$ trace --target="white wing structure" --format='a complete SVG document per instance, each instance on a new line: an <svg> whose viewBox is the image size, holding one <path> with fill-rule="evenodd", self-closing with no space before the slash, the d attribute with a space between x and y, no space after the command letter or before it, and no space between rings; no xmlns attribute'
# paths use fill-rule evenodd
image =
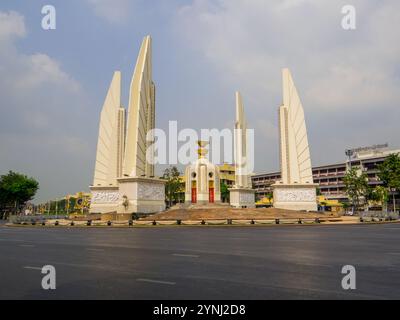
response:
<svg viewBox="0 0 400 320"><path fill-rule="evenodd" d="M294 83L289 69L283 69L282 73L283 77L283 104L279 110L280 142L280 160L282 176L282 182L285 184L302 184L313 183L311 160L305 120L304 110Z"/></svg>
<svg viewBox="0 0 400 320"><path fill-rule="evenodd" d="M247 124L245 116L243 102L241 94L238 92L236 92L236 110L235 133L235 187L242 188L251 188L250 176L248 171L247 129Z"/></svg>
<svg viewBox="0 0 400 320"><path fill-rule="evenodd" d="M95 169L93 186L98 187L117 186L117 178L121 176L122 172L123 154L124 150L125 120L125 110L121 106L121 73L117 70L113 76L101 113L100 120Z"/></svg>
<svg viewBox="0 0 400 320"><path fill-rule="evenodd" d="M146 36L143 40L131 83L127 121L126 145L123 169L123 175L130 177L154 177L154 165L150 158L146 160L146 153L148 149L153 143L153 138L146 142L146 136L150 129L154 129L155 123L155 86L152 77L152 60L151 62L152 53L151 36Z"/></svg>

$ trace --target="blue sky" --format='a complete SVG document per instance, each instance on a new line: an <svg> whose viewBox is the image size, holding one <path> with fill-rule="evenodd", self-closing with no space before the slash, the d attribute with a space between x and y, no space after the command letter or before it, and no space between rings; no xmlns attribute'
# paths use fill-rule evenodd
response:
<svg viewBox="0 0 400 320"><path fill-rule="evenodd" d="M278 170L278 148L277 109L281 102L281 68L290 67L305 109L313 165L326 164L343 160L345 148L388 142L394 148L399 146L400 93L399 84L400 44L397 40L400 27L400 3L396 1L351 1L357 11L357 30L345 31L341 27L343 1L299 0L272 1L258 0L149 1L105 0L35 1L1 0L0 8L0 173L16 170L38 178L41 184L37 200L44 200L86 189L92 182L99 114L114 70L121 70L123 79L123 105L127 106L128 87L142 38L149 33L153 39L153 74L157 89L157 127L167 128L168 120L177 120L179 128L232 128L234 115L234 92L239 89L243 96L249 126L255 129L256 145L256 173ZM47 4L54 5L57 11L57 30L45 31L41 28L41 7Z"/></svg>

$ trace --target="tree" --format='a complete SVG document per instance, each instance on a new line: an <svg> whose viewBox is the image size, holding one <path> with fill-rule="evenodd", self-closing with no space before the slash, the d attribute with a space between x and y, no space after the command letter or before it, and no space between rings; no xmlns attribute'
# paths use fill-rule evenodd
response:
<svg viewBox="0 0 400 320"><path fill-rule="evenodd" d="M180 172L179 171L176 166L171 166L170 168L166 168L164 171L162 178L166 180L165 189L166 200L168 201L170 208L171 206L173 201L178 201L179 192L181 188Z"/></svg>
<svg viewBox="0 0 400 320"><path fill-rule="evenodd" d="M342 207L345 211L347 214L348 209L350 206L351 205L347 202L341 202Z"/></svg>
<svg viewBox="0 0 400 320"><path fill-rule="evenodd" d="M7 206L12 206L14 209L14 213L18 213L17 212L21 206L26 204L26 202L32 200L36 193L39 188L39 184L34 178L29 178L25 175L21 174L11 171L6 175L0 176L0 204L2 207Z"/></svg>
<svg viewBox="0 0 400 320"><path fill-rule="evenodd" d="M372 190L370 198L371 198L371 200L379 202L383 205L382 206L383 211L387 211L387 204L389 196L387 187L382 186L377 186L376 188Z"/></svg>
<svg viewBox="0 0 400 320"><path fill-rule="evenodd" d="M228 188L229 188L227 184L223 182L220 183L220 187L221 197L223 202L229 202L230 192Z"/></svg>
<svg viewBox="0 0 400 320"><path fill-rule="evenodd" d="M378 175L379 179L383 182L384 187L388 188L388 190L393 192L393 210L396 211L395 198L395 193L400 191L400 158L399 154L390 154L385 160L382 164L378 165L378 171L379 169Z"/></svg>
<svg viewBox="0 0 400 320"><path fill-rule="evenodd" d="M367 176L364 172L360 172L357 168L353 167L347 171L346 175L344 176L343 181L345 185L345 189L347 194L353 205L353 208L357 210L360 204L360 200L366 197L369 191L368 180Z"/></svg>

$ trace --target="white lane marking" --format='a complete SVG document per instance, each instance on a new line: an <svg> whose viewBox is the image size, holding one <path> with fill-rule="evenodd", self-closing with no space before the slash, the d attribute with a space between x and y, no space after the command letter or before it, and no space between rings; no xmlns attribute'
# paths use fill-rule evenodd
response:
<svg viewBox="0 0 400 320"><path fill-rule="evenodd" d="M0 239L0 241L1 241L14 242L12 241L17 242L24 242L24 240L20 239Z"/></svg>
<svg viewBox="0 0 400 320"><path fill-rule="evenodd" d="M135 280L138 280L136 281L145 282L159 284L171 285L175 285L177 283L173 282L165 281L156 280L150 279L140 278Z"/></svg>
<svg viewBox="0 0 400 320"><path fill-rule="evenodd" d="M23 268L25 269L36 270L42 270L42 268L40 267L24 266Z"/></svg>
<svg viewBox="0 0 400 320"><path fill-rule="evenodd" d="M400 255L400 252L390 252L386 254L393 255Z"/></svg>
<svg viewBox="0 0 400 320"><path fill-rule="evenodd" d="M333 267L330 265L322 264L314 263L304 262L306 263L302 263L298 262L300 263L295 263L296 265L303 266L321 267L325 267L329 268Z"/></svg>
<svg viewBox="0 0 400 320"><path fill-rule="evenodd" d="M106 250L103 249L89 248L86 249L89 251L96 251L101 252Z"/></svg>
<svg viewBox="0 0 400 320"><path fill-rule="evenodd" d="M22 244L17 246L21 247L35 247L35 245L25 244Z"/></svg>
<svg viewBox="0 0 400 320"><path fill-rule="evenodd" d="M199 257L198 255L186 254L180 254L176 253L171 255L174 255L172 256L185 257L197 258Z"/></svg>

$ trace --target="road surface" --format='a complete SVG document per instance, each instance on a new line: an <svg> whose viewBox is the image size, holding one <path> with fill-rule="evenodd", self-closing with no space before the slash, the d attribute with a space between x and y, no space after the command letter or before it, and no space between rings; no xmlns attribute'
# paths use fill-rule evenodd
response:
<svg viewBox="0 0 400 320"><path fill-rule="evenodd" d="M198 227L114 228L11 228L0 224L0 299L287 299L400 299L400 224L383 224L378 225L300 226L248 227ZM45 264L56 267L56 290L43 290L41 269ZM356 290L343 290L341 284L344 275L340 272L345 264L356 267Z"/></svg>

